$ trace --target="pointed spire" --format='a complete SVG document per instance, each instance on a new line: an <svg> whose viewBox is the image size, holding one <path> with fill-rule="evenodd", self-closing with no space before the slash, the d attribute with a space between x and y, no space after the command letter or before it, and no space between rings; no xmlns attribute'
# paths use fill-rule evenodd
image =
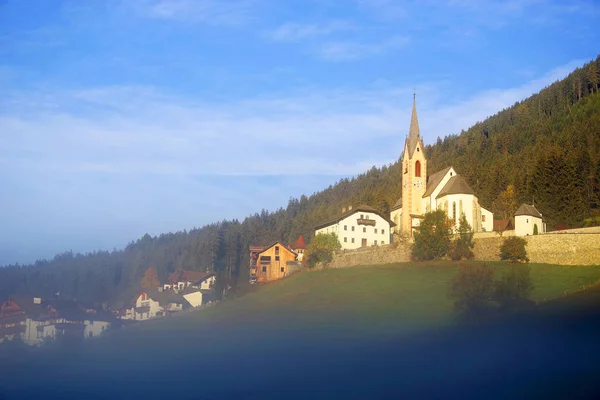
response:
<svg viewBox="0 0 600 400"><path fill-rule="evenodd" d="M419 129L417 113L416 106L416 93L413 93L413 104L412 113L409 132L409 141L413 136L415 140L415 145L417 140L420 138L420 133Z"/></svg>
<svg viewBox="0 0 600 400"><path fill-rule="evenodd" d="M421 140L417 114L416 107L416 94L414 91L413 96L413 104L411 120L410 124L409 133L407 141L409 153L409 157L413 157L412 156L417 146L417 145Z"/></svg>

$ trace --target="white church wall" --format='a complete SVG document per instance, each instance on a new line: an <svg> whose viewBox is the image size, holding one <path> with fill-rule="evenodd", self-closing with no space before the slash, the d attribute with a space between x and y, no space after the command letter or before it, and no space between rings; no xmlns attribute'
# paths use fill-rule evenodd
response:
<svg viewBox="0 0 600 400"><path fill-rule="evenodd" d="M544 225L542 219L537 217L526 215L515 216L515 236L524 236L533 235L534 231L534 225L538 224L537 225L539 234L544 233Z"/></svg>
<svg viewBox="0 0 600 400"><path fill-rule="evenodd" d="M436 210L441 199L436 199L436 198L440 192L449 180L453 176L457 175L453 167L451 167L444 176L438 185L429 197L423 199L423 210L429 211Z"/></svg>
<svg viewBox="0 0 600 400"><path fill-rule="evenodd" d="M401 227L402 209L403 208L399 208L390 212L390 218L396 225L393 229L394 232L400 232Z"/></svg>
<svg viewBox="0 0 600 400"><path fill-rule="evenodd" d="M481 222L482 227L482 231L487 232L492 232L493 230L493 213L485 208L481 207L481 215L482 219Z"/></svg>

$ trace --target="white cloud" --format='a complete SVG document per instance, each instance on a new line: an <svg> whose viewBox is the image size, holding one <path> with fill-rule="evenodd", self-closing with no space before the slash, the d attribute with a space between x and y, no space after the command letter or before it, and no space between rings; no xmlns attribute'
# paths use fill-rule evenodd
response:
<svg viewBox="0 0 600 400"><path fill-rule="evenodd" d="M205 23L211 25L237 25L242 24L251 19L252 11L255 1L251 0L125 0L124 7L133 10L136 14L143 17L167 20L188 21Z"/></svg>
<svg viewBox="0 0 600 400"><path fill-rule="evenodd" d="M406 36L394 36L382 41L369 43L346 41L325 43L318 49L318 53L321 58L328 61L349 61L371 56L383 54L402 48L410 42L410 38Z"/></svg>
<svg viewBox="0 0 600 400"><path fill-rule="evenodd" d="M276 29L267 33L267 35L271 40L283 42L293 42L315 37L329 35L335 33L354 29L353 25L347 21L328 21L330 22L307 24L292 22L287 22L281 25Z"/></svg>
<svg viewBox="0 0 600 400"><path fill-rule="evenodd" d="M316 174L351 175L359 173L373 165L387 164L398 158L409 124L412 87L382 87L378 85L361 91L343 91L299 92L285 96L274 96L224 103L206 103L161 93L152 88L136 87L112 87L74 91L57 91L50 93L22 93L6 103L0 118L0 158L9 170L37 172L132 175L151 174L182 176L193 174L223 175ZM444 98L454 88L441 82L419 85L418 107L422 132L426 142L432 143L436 137L459 132L526 97L565 75L583 62L574 61L520 87L485 91L470 98L449 104Z"/></svg>

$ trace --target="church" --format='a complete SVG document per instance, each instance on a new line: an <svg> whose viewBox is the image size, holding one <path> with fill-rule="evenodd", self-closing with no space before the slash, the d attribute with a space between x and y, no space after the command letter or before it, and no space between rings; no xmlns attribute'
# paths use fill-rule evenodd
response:
<svg viewBox="0 0 600 400"><path fill-rule="evenodd" d="M390 218L396 225L395 231L403 235L411 237L414 230L419 228L423 214L438 209L444 210L449 219L453 222L455 229L458 228L460 218L463 213L474 232L484 232L493 230L493 214L479 204L478 198L473 190L462 176L451 166L445 168L427 176L427 160L425 156L423 142L420 134L416 106L416 96L414 96L409 134L405 142L403 155L401 160L402 168L402 196L392 208Z"/></svg>

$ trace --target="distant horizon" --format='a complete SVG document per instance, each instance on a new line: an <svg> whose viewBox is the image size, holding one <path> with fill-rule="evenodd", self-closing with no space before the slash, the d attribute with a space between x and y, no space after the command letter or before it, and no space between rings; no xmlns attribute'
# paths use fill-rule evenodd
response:
<svg viewBox="0 0 600 400"><path fill-rule="evenodd" d="M31 4L9 0L0 3L0 85L6 94L0 101L0 184L5 192L0 209L0 264L29 264L70 250L76 253L118 250L147 233L152 236L200 227L217 221L244 218L262 209L273 210L286 206L288 199L320 191L337 181L398 160L407 132L415 87L420 126L425 143L459 132L545 88L598 55L600 5L588 0L572 2L458 2L429 4L425 7L386 0L371 2L352 0L330 3L180 0L111 0L87 5L73 0L36 0L33 14Z"/></svg>

